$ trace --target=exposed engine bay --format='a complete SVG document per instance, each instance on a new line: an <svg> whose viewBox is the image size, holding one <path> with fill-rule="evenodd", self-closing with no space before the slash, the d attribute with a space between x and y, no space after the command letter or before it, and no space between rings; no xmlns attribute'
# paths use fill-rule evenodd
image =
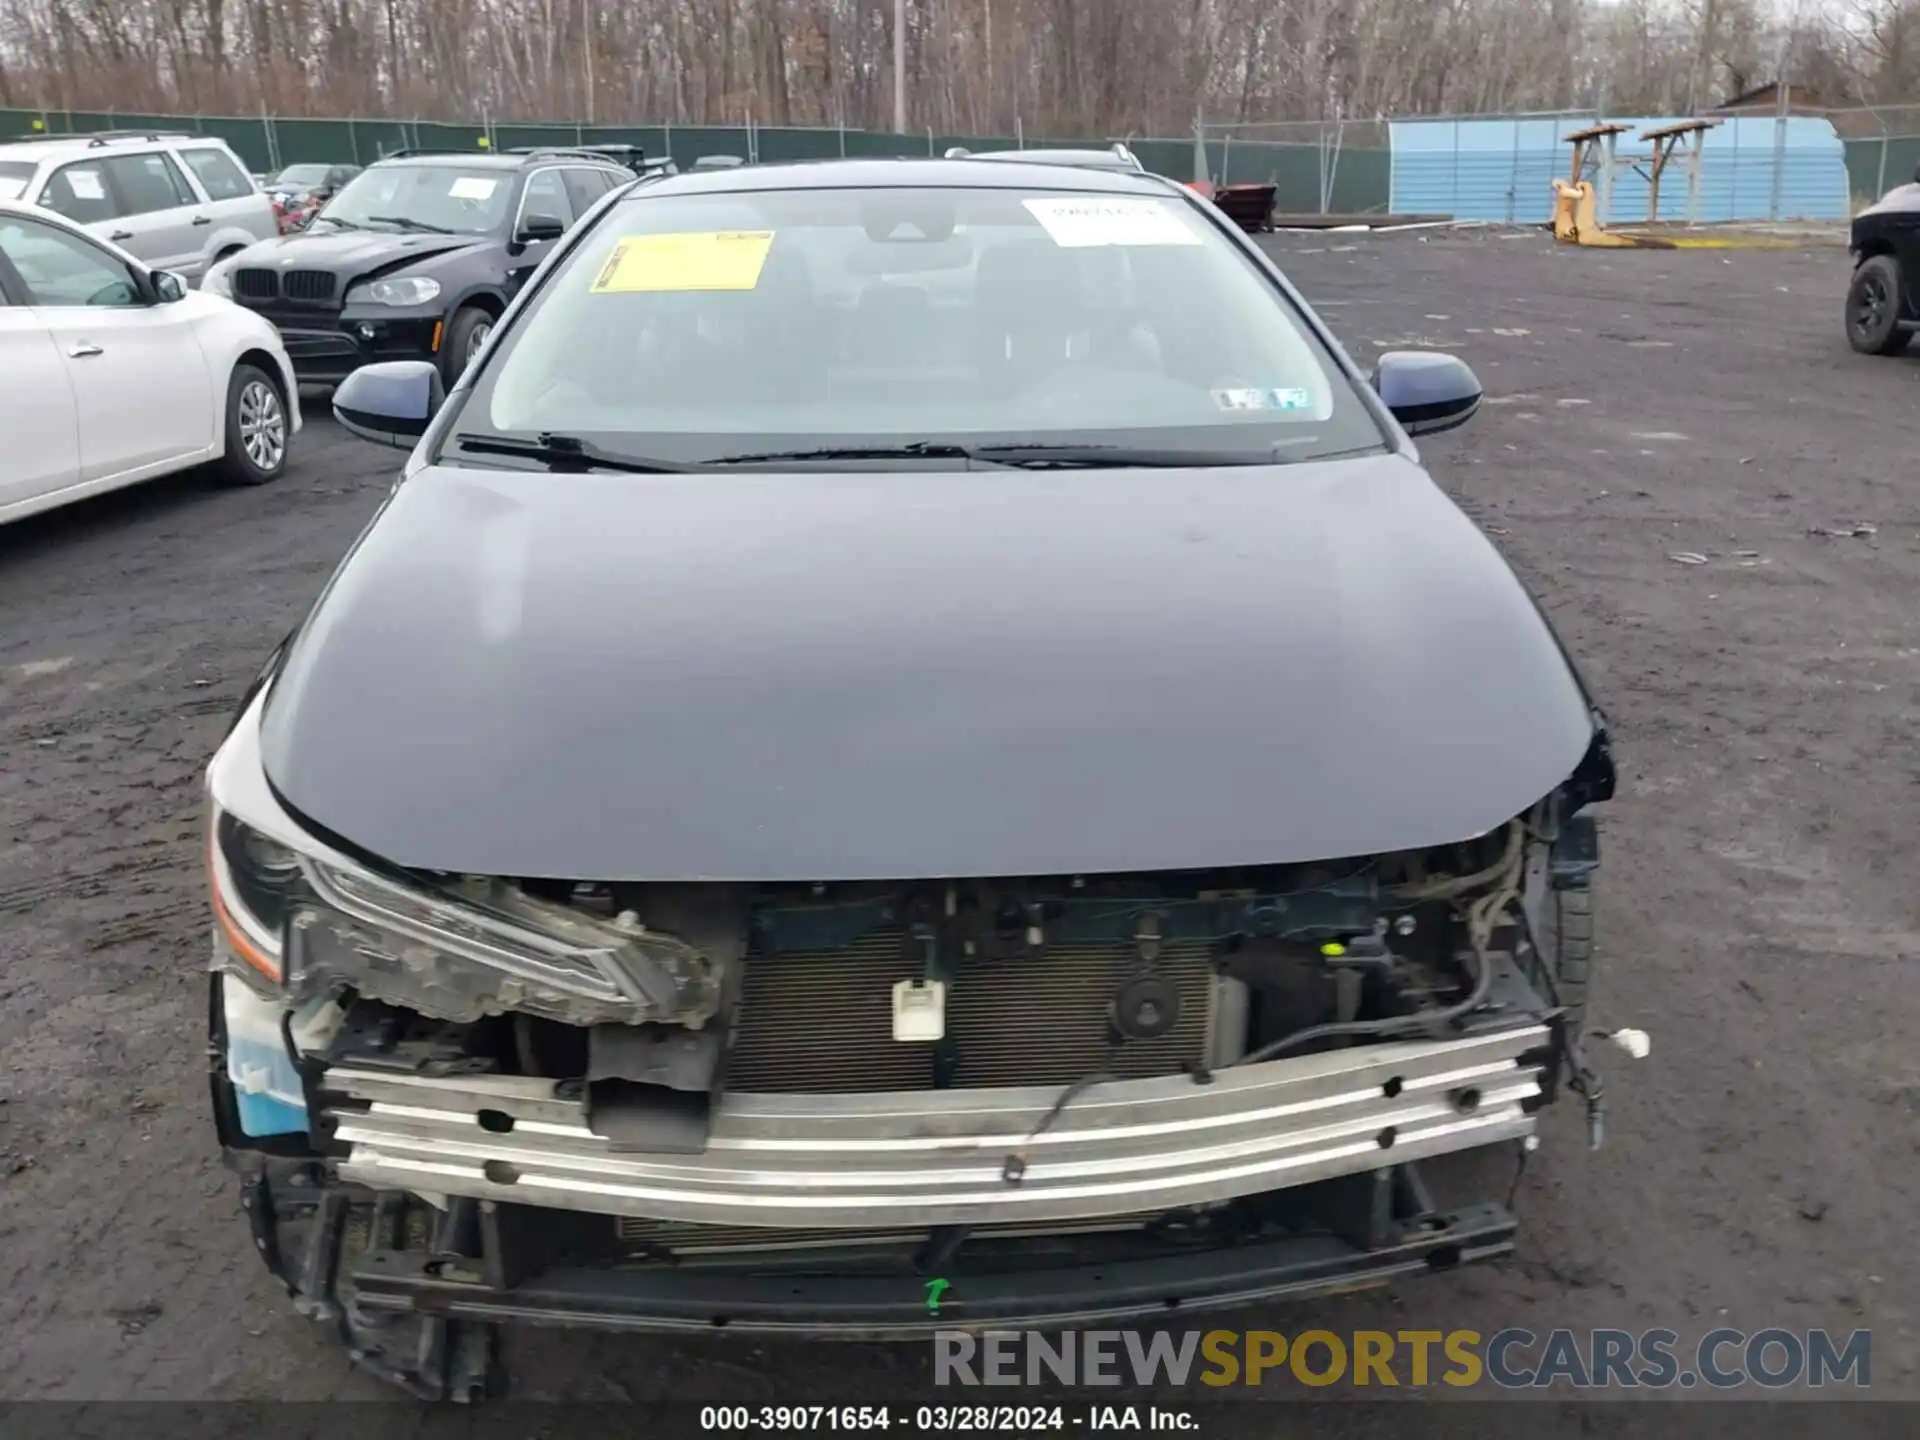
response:
<svg viewBox="0 0 1920 1440"><path fill-rule="evenodd" d="M640 884L405 871L311 833L238 765L215 777L208 852L216 921L212 1011L214 1113L262 1253L306 1313L341 1326L357 1361L426 1396L462 1392L490 1375L493 1325L517 1319L616 1329L763 1328L865 1337L916 1335L950 1320L1025 1328L1312 1292L1506 1253L1515 1223L1501 1202L1536 1142L1537 1117L1565 1085L1584 1097L1597 1141L1601 1086L1580 1045L1599 837L1585 804L1611 793L1603 746L1598 765L1490 833L1456 844L1321 862L1149 873L884 882ZM935 1273L951 1285L938 1318L912 1298Z"/></svg>
<svg viewBox="0 0 1920 1440"><path fill-rule="evenodd" d="M1446 1036L1488 1000L1505 956L1516 958L1508 980L1532 991L1518 1006L1544 1020L1557 1003L1526 924L1529 851L1537 890L1551 853L1567 874L1591 865L1591 823L1576 817L1556 848L1537 837L1546 810L1465 845L1317 865L1128 876L801 886L660 886L436 876L398 880L355 868L305 864L310 890L287 898L288 994L338 1008L330 1058L376 1068L546 1078L581 1088L589 1126L627 1150L699 1151L719 1094L825 1094L1061 1085L1186 1075L1203 1084L1218 1069L1385 1039ZM447 913L463 915L456 938L514 962L489 969L446 958ZM429 917L441 938L431 948L412 933ZM530 934L553 940L549 955L531 958ZM580 976L615 977L593 994Z"/></svg>

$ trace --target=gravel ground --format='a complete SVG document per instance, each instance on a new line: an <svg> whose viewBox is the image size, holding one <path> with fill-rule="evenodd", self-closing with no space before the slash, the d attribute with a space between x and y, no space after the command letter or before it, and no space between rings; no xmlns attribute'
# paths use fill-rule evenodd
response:
<svg viewBox="0 0 1920 1440"><path fill-rule="evenodd" d="M1476 365L1490 402L1470 428L1428 444L1437 477L1499 538L1584 663L1616 722L1624 785L1606 815L1600 1022L1650 1030L1652 1058L1611 1063L1609 1144L1589 1154L1577 1113L1563 1105L1523 1186L1518 1260L1235 1323L1284 1329L1575 1327L1872 1327L1876 1394L1920 1397L1920 1255L1910 1221L1920 1184L1919 905L1913 710L1920 671L1920 477L1913 429L1920 361L1863 360L1844 347L1837 304L1846 260L1839 251L1620 253L1560 251L1536 234L1291 235L1271 242L1360 362L1396 345L1448 346ZM236 493L183 477L0 530L0 1085L0 1399L384 1397L284 1303L253 1255L209 1131L204 1068L204 908L197 862L199 775L242 688L379 502L398 461L316 419L279 485ZM829 1363L850 1400L925 1372L921 1347L811 1349L746 1342L603 1339L536 1331L509 1346L522 1395L610 1400L682 1395L773 1403Z"/></svg>

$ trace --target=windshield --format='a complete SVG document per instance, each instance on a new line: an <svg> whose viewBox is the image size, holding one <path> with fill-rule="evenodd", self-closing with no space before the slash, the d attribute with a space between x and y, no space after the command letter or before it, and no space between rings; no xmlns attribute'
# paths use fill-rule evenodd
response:
<svg viewBox="0 0 1920 1440"><path fill-rule="evenodd" d="M683 464L788 451L869 450L938 445L950 465L955 447L1110 447L1210 453L1222 463L1269 463L1384 447L1382 429L1282 293L1182 199L1015 189L805 190L635 198L616 208L563 263L481 374L454 430L465 436L564 437L605 456L652 457Z"/></svg>
<svg viewBox="0 0 1920 1440"><path fill-rule="evenodd" d="M286 167L274 176L272 183L277 186L315 186L325 182L330 167L324 164L303 164Z"/></svg>
<svg viewBox="0 0 1920 1440"><path fill-rule="evenodd" d="M464 234L490 233L504 224L511 191L511 171L455 164L439 165L398 164L371 167L343 186L319 213L318 220L334 219L361 228L396 230L425 230Z"/></svg>
<svg viewBox="0 0 1920 1440"><path fill-rule="evenodd" d="M35 174L36 166L30 162L0 161L0 199L16 199L22 195Z"/></svg>

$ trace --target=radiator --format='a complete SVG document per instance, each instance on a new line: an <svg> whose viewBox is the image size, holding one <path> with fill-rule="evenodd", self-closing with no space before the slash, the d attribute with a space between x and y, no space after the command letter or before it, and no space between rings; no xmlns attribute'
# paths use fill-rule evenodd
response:
<svg viewBox="0 0 1920 1440"><path fill-rule="evenodd" d="M1014 959L960 959L947 991L946 1030L957 1060L952 1082L956 1088L1070 1083L1105 1067L1118 1078L1151 1078L1190 1069L1204 1060L1215 987L1209 947L1204 942L1166 943L1154 970L1176 988L1180 1002L1176 1025L1155 1039L1128 1041L1114 1056L1107 1013L1115 990L1141 967L1133 944L1054 945ZM933 1045L892 1040L892 988L897 981L919 978L922 964L898 930L872 934L842 950L771 955L749 952L725 1088L741 1093L809 1093L922 1090L934 1087Z"/></svg>

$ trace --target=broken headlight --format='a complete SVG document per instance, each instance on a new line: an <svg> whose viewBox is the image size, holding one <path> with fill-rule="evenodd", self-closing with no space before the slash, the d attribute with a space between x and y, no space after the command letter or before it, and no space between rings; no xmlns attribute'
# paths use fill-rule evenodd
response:
<svg viewBox="0 0 1920 1440"><path fill-rule="evenodd" d="M282 936L289 904L302 878L296 853L231 815L215 809L209 827L208 863L212 906L216 923L216 939L228 969L260 991L277 989L284 979Z"/></svg>
<svg viewBox="0 0 1920 1440"><path fill-rule="evenodd" d="M223 812L215 812L210 850L214 906L230 969L259 988L274 987L294 1000L347 989L439 1019L461 1023L504 1012L524 1012L579 1026L660 1021L698 1026L717 1012L719 989L714 967L703 953L673 936L654 933L633 917L610 923L532 899L506 880L453 880L445 893L336 859L296 852Z"/></svg>

